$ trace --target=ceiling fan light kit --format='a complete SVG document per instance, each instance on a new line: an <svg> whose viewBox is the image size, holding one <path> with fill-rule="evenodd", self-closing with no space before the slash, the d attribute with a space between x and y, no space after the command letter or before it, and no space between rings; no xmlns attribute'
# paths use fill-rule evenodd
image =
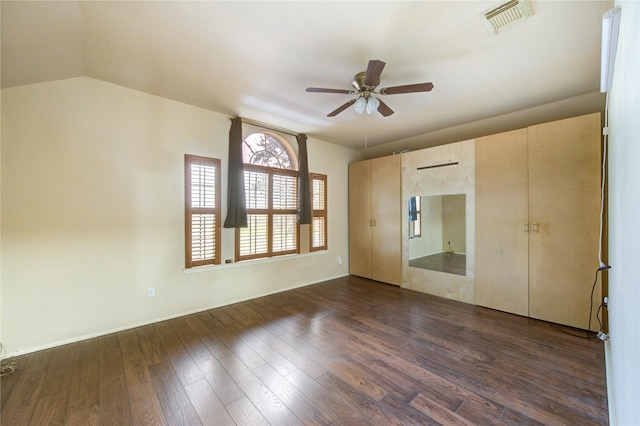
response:
<svg viewBox="0 0 640 426"><path fill-rule="evenodd" d="M318 88L313 87L307 88L306 91L312 93L330 93L356 95L358 97L347 102L328 114L327 117L333 117L353 105L356 112L361 114L366 110L369 115L376 110L385 117L392 115L395 112L387 105L378 98L372 95L383 95L400 94L422 92L427 92L432 90L434 86L431 82L389 87L380 89L376 91L376 87L380 84L380 77L385 66L385 62L378 60L370 60L366 71L356 74L352 83L354 90Z"/></svg>
<svg viewBox="0 0 640 426"><path fill-rule="evenodd" d="M367 101L365 97L359 97L356 101L354 105L354 110L358 113L362 114L364 111L366 104L367 106Z"/></svg>
<svg viewBox="0 0 640 426"><path fill-rule="evenodd" d="M366 93L362 95L355 101L354 106L354 110L358 113L362 114L366 110L367 114L371 114L376 111L377 111L380 105L380 100L374 97L370 96L370 92L366 92Z"/></svg>
<svg viewBox="0 0 640 426"><path fill-rule="evenodd" d="M368 99L367 97L367 105L366 109L368 114L375 112L373 111L377 111L380 104L380 102L377 98L373 97L369 97Z"/></svg>

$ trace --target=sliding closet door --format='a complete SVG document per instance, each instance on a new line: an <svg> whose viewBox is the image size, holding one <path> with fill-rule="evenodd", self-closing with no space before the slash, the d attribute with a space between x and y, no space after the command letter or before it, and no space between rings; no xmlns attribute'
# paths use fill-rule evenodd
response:
<svg viewBox="0 0 640 426"><path fill-rule="evenodd" d="M392 284L401 285L402 277L402 264L401 260L402 244L401 230L402 226L401 217L401 158L398 154L393 156L372 159L372 212L373 250L372 257L373 279Z"/></svg>
<svg viewBox="0 0 640 426"><path fill-rule="evenodd" d="M476 199L475 304L524 316L529 315L528 238L528 165L527 128L476 139L475 146Z"/></svg>
<svg viewBox="0 0 640 426"><path fill-rule="evenodd" d="M372 279L372 221L373 219L371 211L371 161L362 161L349 164L349 270L351 274Z"/></svg>
<svg viewBox="0 0 640 426"><path fill-rule="evenodd" d="M590 294L598 265L599 220L600 204L600 113L583 116L529 127L529 218L531 225L530 234L530 316L540 319L584 329L588 328ZM591 329L596 328L595 314L600 301L601 290L599 281L594 292L595 298Z"/></svg>

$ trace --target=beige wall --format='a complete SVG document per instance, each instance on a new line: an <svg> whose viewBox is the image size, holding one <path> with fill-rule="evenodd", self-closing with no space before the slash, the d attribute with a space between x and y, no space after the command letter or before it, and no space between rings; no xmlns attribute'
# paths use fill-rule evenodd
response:
<svg viewBox="0 0 640 426"><path fill-rule="evenodd" d="M329 252L215 267L196 272L184 272L184 153L220 158L222 162L223 219L226 213L227 150L230 121L228 116L88 78L79 78L6 89L2 92L2 289L1 338L9 354L25 352L101 334L345 275L348 271L347 164L359 154L351 150L312 139L308 143L310 171L328 174ZM233 259L234 230L223 230L221 259ZM156 287L156 298L147 298L147 287ZM345 261L337 266L338 255Z"/></svg>
<svg viewBox="0 0 640 426"><path fill-rule="evenodd" d="M466 194L466 276L408 267L409 254L408 221L403 221L403 287L412 289L469 303L474 303L474 280L475 186L474 140L470 140L411 152L402 154L402 199L403 217L408 217L408 197L414 195L429 196L433 195ZM459 165L416 170L420 167L444 164L458 161Z"/></svg>

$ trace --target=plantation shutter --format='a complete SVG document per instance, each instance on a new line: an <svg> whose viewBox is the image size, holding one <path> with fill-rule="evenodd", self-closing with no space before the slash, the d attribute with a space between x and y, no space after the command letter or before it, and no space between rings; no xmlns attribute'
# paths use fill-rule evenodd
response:
<svg viewBox="0 0 640 426"><path fill-rule="evenodd" d="M327 208L326 204L327 194L327 186L326 188L327 175L311 174L311 204L312 208L311 237L311 251L327 249Z"/></svg>
<svg viewBox="0 0 640 426"><path fill-rule="evenodd" d="M210 264L220 264L220 210L219 187L220 161L210 158L185 155L185 237L186 268Z"/></svg>

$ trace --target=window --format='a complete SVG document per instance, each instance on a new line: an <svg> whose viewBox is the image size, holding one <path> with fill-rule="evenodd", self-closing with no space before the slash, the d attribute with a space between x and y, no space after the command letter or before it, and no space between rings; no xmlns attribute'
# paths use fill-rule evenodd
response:
<svg viewBox="0 0 640 426"><path fill-rule="evenodd" d="M328 176L319 174L311 173L310 176L311 186L312 208L311 241L310 251L323 250L327 249L327 190L326 185Z"/></svg>
<svg viewBox="0 0 640 426"><path fill-rule="evenodd" d="M185 262L186 268L211 264L220 264L220 160L211 158L185 155Z"/></svg>
<svg viewBox="0 0 640 426"><path fill-rule="evenodd" d="M243 260L299 253L299 228L296 222L297 214L297 166L296 159L287 143L273 135L265 133L254 133L244 140L243 149L245 185L248 228L236 228L236 260Z"/></svg>
<svg viewBox="0 0 640 426"><path fill-rule="evenodd" d="M255 133L250 135L244 140L243 147L243 163L250 164L281 169L297 170L297 165L296 158L293 152L286 142L279 140L276 136L266 133Z"/></svg>
<svg viewBox="0 0 640 426"><path fill-rule="evenodd" d="M414 197L410 197L409 202L409 238L416 238L421 237L421 197L418 196Z"/></svg>

